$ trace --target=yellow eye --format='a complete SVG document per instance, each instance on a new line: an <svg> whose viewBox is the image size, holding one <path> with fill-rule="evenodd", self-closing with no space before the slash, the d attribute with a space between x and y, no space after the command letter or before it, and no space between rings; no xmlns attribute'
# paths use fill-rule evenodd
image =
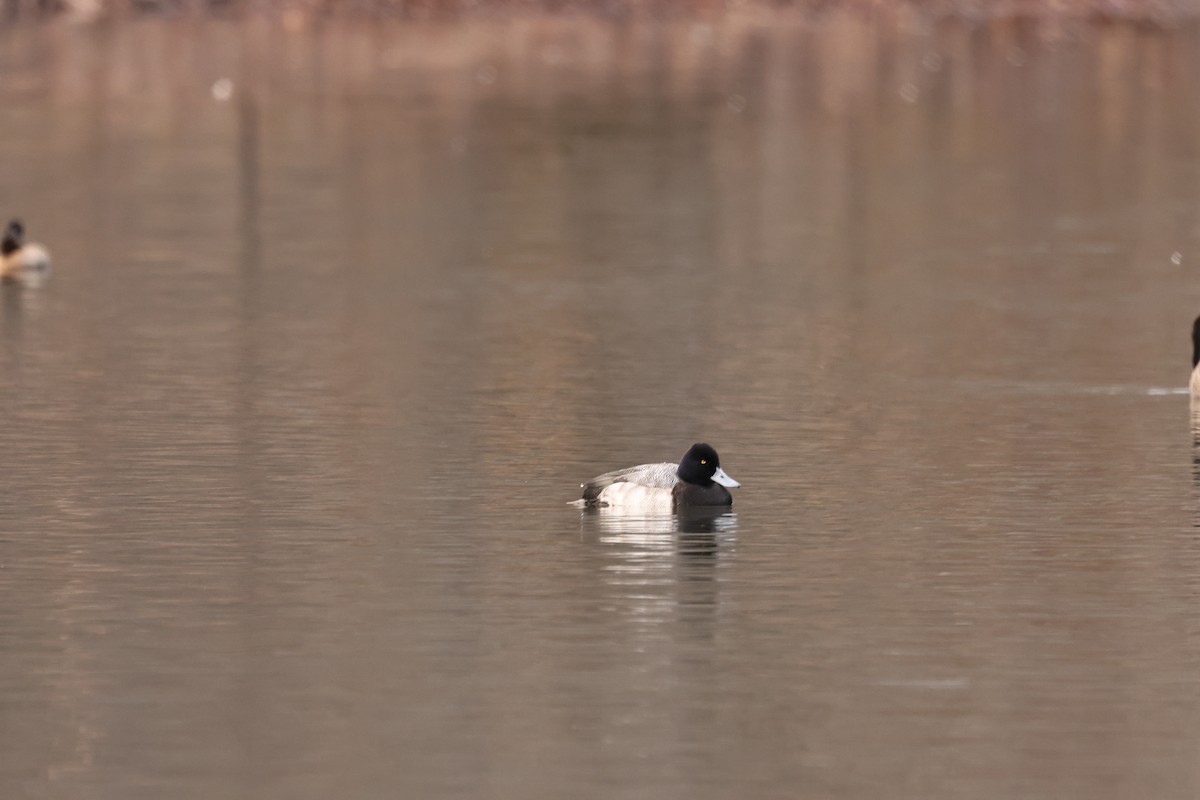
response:
<svg viewBox="0 0 1200 800"><path fill-rule="evenodd" d="M708 462L704 459L701 459L700 463L703 465L706 465L707 463Z"/></svg>

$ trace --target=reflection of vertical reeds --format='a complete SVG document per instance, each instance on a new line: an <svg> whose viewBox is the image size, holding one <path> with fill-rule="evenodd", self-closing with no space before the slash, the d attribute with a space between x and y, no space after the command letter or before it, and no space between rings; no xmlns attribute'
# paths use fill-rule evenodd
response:
<svg viewBox="0 0 1200 800"><path fill-rule="evenodd" d="M1159 36L1117 25L946 22L909 31L853 13L828 13L821 20L764 25L761 19L732 15L717 22L614 26L587 16L475 20L460 25L335 23L297 31L258 18L241 23L177 21L146 26L40 26L0 51L9 84L40 86L0 111L9 133L51 122L49 143L74 157L72 210L97 253L133 239L157 212L141 193L168 180L171 149L149 158L126 143L205 140L212 167L187 173L200 181L224 168L237 199L227 214L247 289L247 320L255 319L255 282L270 221L272 171L321 140L319 172L337 179L274 199L351 234L347 274L370 279L370 264L412 252L444 251L444 263L488 275L503 302L478 302L463 323L480 329L474 379L495 392L486 400L517 413L570 415L613 383L654 384L663 365L635 361L617 372L623 351L608 343L599 355L581 346L599 326L588 308L574 325L569 264L629 270L659 289L682 276L734 276L792 259L795 270L774 280L753 321L727 332L730 346L766 359L800 345L818 351L820 363L869 360L862 341L823 321L870 305L871 273L904 262L913 281L936 280L938 231L966 232L985 244L961 265L982 275L1042 266L1052 238L1113 257L1102 231L1072 228L1117 212L1132 220L1131 264L1161 262L1196 233L1190 213L1164 214L1154 198L1189 196L1174 155L1193 152L1194 105L1168 99L1197 96L1184 77L1196 73L1195 34L1184 29ZM607 311L632 319L646 338L672 335L692 315L720 317L719 297L691 300L692 308L658 308L641 283ZM977 321L977 305L942 302L934 292L911 299L914 322L968 331ZM828 397L854 396L843 371L814 372L793 389ZM938 370L937 353L918 349L888 355L901 369L921 374ZM738 372L754 386L761 361L731 359L710 369ZM620 197L653 197L653 220L625 214ZM221 76L234 79L231 103L218 106L207 89ZM370 306L346 314L356 353L377 346L352 322ZM520 427L492 430L491 444L520 447ZM121 203L110 202L113 175L136 176ZM425 220L405 242L395 235L400 217ZM751 396L763 415L784 416L763 397ZM505 361L515 342L533 358ZM1135 296L1145 273L1129 270L1129 287ZM531 280L539 290L528 298L511 293ZM1062 269L1046 271L1045 281L1075 279ZM410 337L405 320L393 321L396 339ZM579 434L565 423L553 434L567 440ZM548 328L573 330L572 336L544 336ZM100 348L102 336L78 338Z"/></svg>
<svg viewBox="0 0 1200 800"><path fill-rule="evenodd" d="M249 83L245 83L237 93L238 187L240 211L239 217L242 258L242 269L246 280L251 280L258 267L260 241L259 232L259 172L260 168L259 121L258 107Z"/></svg>

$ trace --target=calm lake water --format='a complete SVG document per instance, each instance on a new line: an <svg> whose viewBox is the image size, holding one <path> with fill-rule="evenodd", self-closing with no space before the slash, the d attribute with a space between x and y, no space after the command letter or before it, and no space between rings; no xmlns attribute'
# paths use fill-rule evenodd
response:
<svg viewBox="0 0 1200 800"><path fill-rule="evenodd" d="M18 215L57 258L48 288L0 292L0 797L35 798L1193 798L1200 794L1200 487L1188 418L1189 328L1200 304L1200 31L1126 25L885 23L834 15L811 22L741 15L711 24L555 19L380 25L165 21L7 26L0 31L0 216ZM569 508L582 480L619 466L674 459L699 440L712 442L741 488L729 513L677 518L621 517Z"/></svg>

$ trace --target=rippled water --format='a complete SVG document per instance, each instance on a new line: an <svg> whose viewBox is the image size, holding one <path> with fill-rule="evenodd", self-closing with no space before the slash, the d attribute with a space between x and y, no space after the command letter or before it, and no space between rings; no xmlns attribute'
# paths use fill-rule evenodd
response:
<svg viewBox="0 0 1200 800"><path fill-rule="evenodd" d="M4 290L0 307L0 453L0 796L7 798L759 797L1192 798L1199 792L1200 500L1184 387L1200 257L1200 43L1194 28L946 23L898 28L835 14L816 22L731 18L718 24L542 20L374 26L164 21L0 29L0 215L19 214L56 255L56 275L44 291ZM675 459L695 440L711 441L741 488L729 513L643 518L569 508L581 480L626 464Z"/></svg>

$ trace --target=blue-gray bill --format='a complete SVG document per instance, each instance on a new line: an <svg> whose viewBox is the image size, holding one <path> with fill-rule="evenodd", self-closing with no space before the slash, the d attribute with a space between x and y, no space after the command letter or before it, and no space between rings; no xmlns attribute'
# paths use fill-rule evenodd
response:
<svg viewBox="0 0 1200 800"><path fill-rule="evenodd" d="M732 478L721 468L717 467L712 477L712 481L728 488L740 488L740 483Z"/></svg>

